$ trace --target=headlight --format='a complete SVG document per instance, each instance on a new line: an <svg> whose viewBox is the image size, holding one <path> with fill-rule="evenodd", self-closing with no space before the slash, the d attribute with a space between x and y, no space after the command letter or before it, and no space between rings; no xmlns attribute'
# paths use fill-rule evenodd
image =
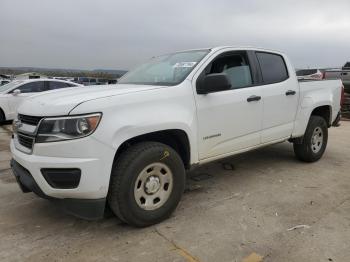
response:
<svg viewBox="0 0 350 262"><path fill-rule="evenodd" d="M36 141L37 143L52 142L68 140L80 138L85 137L90 135L94 132L98 125L100 121L101 117L101 113L94 114L75 116L45 118L42 120L38 129Z"/></svg>

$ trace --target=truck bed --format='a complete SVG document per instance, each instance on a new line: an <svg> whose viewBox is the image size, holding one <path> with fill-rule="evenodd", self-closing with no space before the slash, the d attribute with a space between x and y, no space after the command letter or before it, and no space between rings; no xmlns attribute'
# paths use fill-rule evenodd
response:
<svg viewBox="0 0 350 262"><path fill-rule="evenodd" d="M332 116L332 120L336 119L337 114L340 110L340 105L339 101L341 100L342 87L342 83L340 79L336 80L327 80L305 81L299 81L300 91L300 100L301 106L305 106L305 105L309 100L326 101L332 101L331 105L333 109Z"/></svg>

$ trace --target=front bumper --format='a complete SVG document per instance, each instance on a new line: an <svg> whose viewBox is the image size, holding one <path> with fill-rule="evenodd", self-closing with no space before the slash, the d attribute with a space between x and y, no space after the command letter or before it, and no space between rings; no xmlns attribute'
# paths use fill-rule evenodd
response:
<svg viewBox="0 0 350 262"><path fill-rule="evenodd" d="M13 158L12 165L13 172L23 192L33 192L39 196L53 201L62 207L67 212L82 218L90 219L94 219L102 217L109 186L110 175L114 158L115 152L111 147L100 142L96 139L91 137L68 141L38 144L34 144L33 153L29 154L23 152L16 148L14 139L11 140L10 146ZM73 186L60 187L45 177L45 170L54 170L56 179L62 174L67 177L67 173L60 173L60 170L79 170L79 183Z"/></svg>
<svg viewBox="0 0 350 262"><path fill-rule="evenodd" d="M19 186L24 193L33 192L40 197L50 200L56 204L60 207L67 213L71 214L77 217L90 220L99 219L103 217L106 203L106 198L96 199L70 199L68 198L64 199L60 199L48 196L42 191L28 170L23 167L19 163L12 159L11 162L11 168Z"/></svg>
<svg viewBox="0 0 350 262"><path fill-rule="evenodd" d="M106 197L108 190L111 171L115 153L113 149L90 137L71 141L36 144L35 143L32 154L25 153L17 149L12 138L10 145L13 159L29 171L40 188L47 196L58 198L70 198L93 199L97 199ZM81 170L81 178L78 187L70 189L61 189L52 187L45 179L42 173L42 169L53 169L51 168L62 169L70 169L75 168Z"/></svg>

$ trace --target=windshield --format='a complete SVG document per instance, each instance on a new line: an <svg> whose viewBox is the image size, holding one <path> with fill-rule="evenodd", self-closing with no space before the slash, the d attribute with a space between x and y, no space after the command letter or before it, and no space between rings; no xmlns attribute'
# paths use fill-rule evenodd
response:
<svg viewBox="0 0 350 262"><path fill-rule="evenodd" d="M197 64L199 62L208 54L210 50L206 49L207 50L197 50L181 52L159 56L154 58L142 65L131 71L121 78L118 82L118 84L129 84L152 85L162 85L169 86L176 85L183 81L189 74Z"/></svg>
<svg viewBox="0 0 350 262"><path fill-rule="evenodd" d="M9 90L19 84L23 82L24 81L14 81L12 82L11 82L2 86L0 86L0 93L5 92L8 90Z"/></svg>

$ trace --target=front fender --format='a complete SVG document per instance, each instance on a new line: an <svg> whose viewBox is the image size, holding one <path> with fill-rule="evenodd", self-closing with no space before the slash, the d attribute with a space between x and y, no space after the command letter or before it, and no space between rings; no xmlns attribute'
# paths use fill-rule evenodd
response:
<svg viewBox="0 0 350 262"><path fill-rule="evenodd" d="M137 92L125 95L115 96L89 101L78 106L72 113L77 114L85 113L92 110L96 112L101 111L103 115L99 126L93 135L97 139L113 148L115 151L126 141L132 138L142 135L163 130L176 129L184 131L187 134L191 149L190 158L191 163L198 163L198 153L196 139L197 130L196 109L191 88L185 80L181 85L177 86L167 87L141 92Z"/></svg>

